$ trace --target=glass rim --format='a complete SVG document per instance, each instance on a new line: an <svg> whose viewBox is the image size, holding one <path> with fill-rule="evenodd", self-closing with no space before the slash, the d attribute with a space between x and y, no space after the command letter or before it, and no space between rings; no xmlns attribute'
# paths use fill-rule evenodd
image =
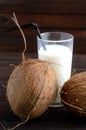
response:
<svg viewBox="0 0 86 130"><path fill-rule="evenodd" d="M39 36L37 36L37 40L38 39L43 42L54 42L52 43L56 42L60 42L58 43L62 42L66 42L74 39L74 36L72 34L65 32L56 31L52 31L50 32L46 32L40 33L41 36L49 33L54 33L52 34L57 33L61 34L59 33L65 34L69 36L69 38L62 40L64 39L60 40L50 40L39 38Z"/></svg>

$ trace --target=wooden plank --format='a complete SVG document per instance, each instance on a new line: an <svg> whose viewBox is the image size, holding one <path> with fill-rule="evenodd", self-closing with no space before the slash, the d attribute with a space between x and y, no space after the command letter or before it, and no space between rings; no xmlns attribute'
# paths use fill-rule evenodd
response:
<svg viewBox="0 0 86 130"><path fill-rule="evenodd" d="M51 14L49 13L54 14L86 14L86 1L84 0L78 0L78 2L74 0L71 1L67 0L52 0L54 1L50 0L40 0L42 1L38 0L30 0L32 1L24 0L17 0L13 1L9 0L1 0L0 3L1 7L0 8L0 12L5 13L9 13L9 12L11 13L15 11L15 12L20 13L41 13L42 15L42 13L46 14L44 13Z"/></svg>
<svg viewBox="0 0 86 130"><path fill-rule="evenodd" d="M30 4L46 4L44 5L49 4L85 4L86 2L85 0L78 0L78 2L74 0L71 1L67 0L57 0L59 1L55 0L51 1L53 0L46 0L48 1L44 0L39 1L41 0L30 0L32 1L24 0L17 0L13 1L9 0L0 0L0 3L5 4L10 4L8 5L17 4L22 4L20 5L25 4L25 5Z"/></svg>
<svg viewBox="0 0 86 130"><path fill-rule="evenodd" d="M69 28L55 27L56 26L50 27L43 27L42 29L42 27L38 25L39 27L40 33L49 32L53 32L51 31L55 32L59 31L64 32L70 33L70 34L74 35L75 38L85 38L86 36L86 29L81 29L77 28L77 29L72 28L74 29ZM1 38L6 37L11 37L9 38L14 37L18 37L16 36L21 37L22 37L20 32L19 29L11 31L6 31L12 28L14 26L10 27L6 27L8 28L0 27L0 38L3 37ZM27 28L22 28L24 32L25 36L29 38L35 36L33 37L37 37L37 35L38 35L35 29L31 27L25 27Z"/></svg>
<svg viewBox="0 0 86 130"><path fill-rule="evenodd" d="M38 24L39 26L43 28L43 27L47 28L45 27L50 28L56 27L61 28L71 28L78 29L76 28L82 29L86 29L86 16L84 15L51 15L47 14L45 15L37 14L31 15L33 14L21 14L23 15L19 14L16 14L17 17L19 22L21 25L26 23L30 23L34 22ZM8 27L15 26L14 22L11 20L12 14L0 14L0 26L3 27Z"/></svg>
<svg viewBox="0 0 86 130"><path fill-rule="evenodd" d="M30 14L28 13L33 14L86 14L86 5L85 7L86 4L83 4L82 7L80 3L80 5L74 5L76 4L72 5L61 5L55 4L57 5L45 5L47 6L43 5L45 6L41 5L22 5L24 6L18 5L10 5L12 6L8 5L1 5L0 10L1 13L10 13L8 12L13 13L15 11L17 13L26 13Z"/></svg>
<svg viewBox="0 0 86 130"><path fill-rule="evenodd" d="M19 35L19 37L15 36L17 37L6 37L0 38L0 51L3 52L3 51L6 52L10 52L8 51L13 52L17 52L21 53L22 52L24 48L24 44L22 39ZM79 54L86 54L86 39L84 38L75 38L74 41L74 53ZM27 37L27 52L37 52L37 42L36 37L29 37L31 38Z"/></svg>
<svg viewBox="0 0 86 130"><path fill-rule="evenodd" d="M18 29L18 31L9 32L5 32L2 28L0 31L1 36L0 37L0 51L9 51L7 52L12 51L10 52L14 51L13 52L17 51L15 52L19 52L21 53L24 47L24 45L22 37ZM74 34L74 53L85 54L86 52L86 30L72 29L66 29L50 28L44 28L39 30L41 30L41 32L52 31L61 31L71 33L73 36ZM35 31L32 29L30 29L30 30L26 28L25 30L24 28L24 32L27 40L27 51L30 52L37 52L37 38L36 40L37 35Z"/></svg>
<svg viewBox="0 0 86 130"><path fill-rule="evenodd" d="M51 130L55 129L54 130L60 129L58 130L69 130L67 129L75 130L80 128L80 130L85 130L86 126L86 119L84 118L79 118L78 116L78 118L72 114L66 109L63 107L61 108L50 108L40 117L36 119L32 120L30 120L26 123L18 127L17 130L30 130L28 129L35 130L33 129L38 130L45 130L43 129L47 130L47 129ZM15 120L14 119L12 115L9 119L9 120L4 121L4 123L2 120L2 122L6 128L7 129L9 128L10 129L17 124L21 122L19 119ZM1 130L2 130L2 127L0 127ZM58 116L55 116L56 115Z"/></svg>

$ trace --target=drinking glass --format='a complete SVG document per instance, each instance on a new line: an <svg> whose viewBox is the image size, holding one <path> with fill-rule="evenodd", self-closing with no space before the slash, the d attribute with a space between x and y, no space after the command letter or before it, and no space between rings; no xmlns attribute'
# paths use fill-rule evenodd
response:
<svg viewBox="0 0 86 130"><path fill-rule="evenodd" d="M58 88L58 92L55 102L52 104L58 107L62 106L61 102L60 93L61 89L63 86L65 82L69 80L71 76L72 62L73 50L73 46L74 36L68 33L64 32L43 32L45 33L41 33L41 37L40 39L37 35L37 39L38 53L38 58L42 60L47 61L51 64L56 73Z"/></svg>

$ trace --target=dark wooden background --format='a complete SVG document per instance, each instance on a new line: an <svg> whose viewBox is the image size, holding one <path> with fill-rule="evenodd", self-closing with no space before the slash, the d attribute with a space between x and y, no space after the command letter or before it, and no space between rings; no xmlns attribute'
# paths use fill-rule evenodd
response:
<svg viewBox="0 0 86 130"><path fill-rule="evenodd" d="M11 19L13 11L14 12L15 12L20 24L20 25L29 23L33 22L37 23L39 27L41 32L48 31L64 31L73 34L75 38L74 45L74 53L76 53L81 54L81 53L85 54L86 52L86 0L77 0L79 1L73 0L30 0L32 1L28 0L0 0L0 51L11 52L21 52L23 48L23 41L19 31L7 32L5 30L16 25L14 23ZM28 47L28 52L37 52L37 48L36 37L37 35L35 31L31 28L25 28L24 31L25 34L27 39Z"/></svg>
<svg viewBox="0 0 86 130"><path fill-rule="evenodd" d="M74 35L74 50L73 67L78 70L77 71L77 72L86 71L86 0L0 0L0 116L0 120L10 119L14 119L12 118L11 118L13 114L10 108L9 107L6 97L6 89L2 87L1 86L7 84L7 81L13 69L9 67L9 64L14 63L12 64L17 64L20 62L21 58L21 54L23 50L24 46L24 45L21 34L20 34L19 30L18 30L10 32L5 31L12 27L16 26L12 20L11 17L12 17L12 13L15 12L17 17L20 24L20 25L35 22L33 23L37 23L39 27L41 32L50 31L62 31L70 33ZM24 31L25 35L27 39L27 46L28 44L27 52L30 53L37 53L37 46L36 37L37 35L34 29L30 28L25 28ZM31 55L32 58L36 55ZM60 116L62 115L59 115L60 119L61 118ZM63 120L66 117L64 116ZM66 124L68 123L65 120ZM59 113L59 111L56 112Z"/></svg>

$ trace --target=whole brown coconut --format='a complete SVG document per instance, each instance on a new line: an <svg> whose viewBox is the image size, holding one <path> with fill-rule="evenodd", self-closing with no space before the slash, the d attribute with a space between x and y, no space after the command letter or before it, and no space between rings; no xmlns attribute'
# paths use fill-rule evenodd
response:
<svg viewBox="0 0 86 130"><path fill-rule="evenodd" d="M47 62L36 59L26 59L28 60L24 60L20 65L18 65L12 73L9 79L7 87L7 97L12 110L17 115L22 119L24 120L28 118L29 117L30 119L35 118L39 116L45 112L55 97L55 95L57 91L57 82L55 73L50 64Z"/></svg>
<svg viewBox="0 0 86 130"><path fill-rule="evenodd" d="M71 79L65 83L61 91L61 100L63 104L73 112L79 116L86 116L86 72L83 72L73 75Z"/></svg>
<svg viewBox="0 0 86 130"><path fill-rule="evenodd" d="M30 119L38 117L44 113L48 108L54 99L57 92L57 83L56 76L55 72L51 66L50 63L36 59L26 59L24 54L27 48L27 45L25 36L22 29L21 28L15 15L15 13L13 13L13 17L12 18L14 22L15 22L19 29L22 35L24 42L25 47L22 53L22 63L16 67L10 76L8 81L7 88L7 98L11 108L15 114L21 118L23 120L24 120L23 122L13 128L12 130L19 126L20 125L24 123Z"/></svg>

